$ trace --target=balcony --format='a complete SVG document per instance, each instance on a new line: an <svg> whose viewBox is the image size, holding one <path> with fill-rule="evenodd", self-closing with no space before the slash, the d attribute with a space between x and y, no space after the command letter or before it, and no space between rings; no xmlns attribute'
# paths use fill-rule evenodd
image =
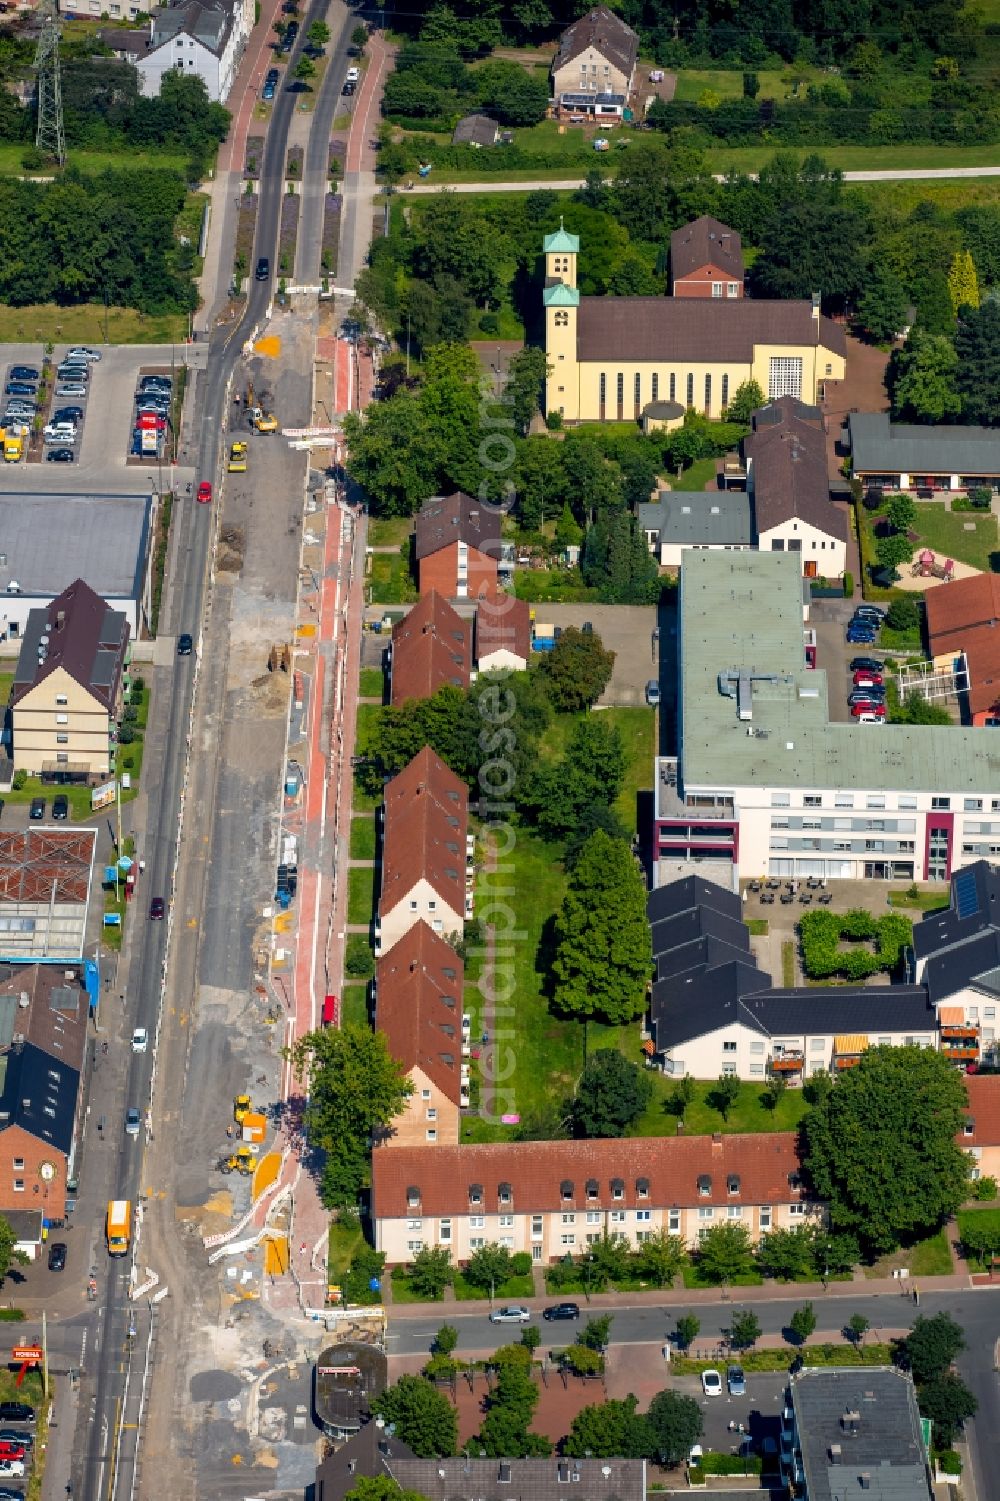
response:
<svg viewBox="0 0 1000 1501"><path fill-rule="evenodd" d="M980 1056L978 1044L953 1043L942 1048L944 1056L956 1062L971 1062L978 1061Z"/></svg>
<svg viewBox="0 0 1000 1501"><path fill-rule="evenodd" d="M940 1026L942 1042L953 1040L965 1045L970 1045L973 1041L978 1044L980 1029L978 1023L963 1023L959 1024L949 1024Z"/></svg>
<svg viewBox="0 0 1000 1501"><path fill-rule="evenodd" d="M855 1066L860 1062L861 1056L861 1052L856 1054L850 1054L838 1055L834 1060L834 1065L836 1070L841 1071Z"/></svg>
<svg viewBox="0 0 1000 1501"><path fill-rule="evenodd" d="M802 1071L804 1067L804 1058L802 1052L786 1052L779 1054L775 1054L770 1061L769 1068L772 1073L788 1074Z"/></svg>

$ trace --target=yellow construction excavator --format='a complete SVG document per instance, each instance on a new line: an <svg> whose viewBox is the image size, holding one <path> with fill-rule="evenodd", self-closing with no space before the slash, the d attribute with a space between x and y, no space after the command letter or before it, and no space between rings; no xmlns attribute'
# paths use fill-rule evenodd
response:
<svg viewBox="0 0 1000 1501"><path fill-rule="evenodd" d="M252 382L248 382L245 403L251 425L259 433L265 434L276 432L278 428L278 421L273 413L267 413L259 402Z"/></svg>
<svg viewBox="0 0 1000 1501"><path fill-rule="evenodd" d="M234 1154L221 1160L219 1164L219 1169L222 1173L227 1175L234 1172L247 1176L253 1173L256 1163L254 1156L247 1147L240 1147Z"/></svg>

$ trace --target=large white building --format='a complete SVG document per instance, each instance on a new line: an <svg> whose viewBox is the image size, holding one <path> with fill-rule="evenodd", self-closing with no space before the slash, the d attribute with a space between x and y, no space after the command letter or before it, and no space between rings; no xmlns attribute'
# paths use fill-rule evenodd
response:
<svg viewBox="0 0 1000 1501"><path fill-rule="evenodd" d="M657 758L655 778L654 857L659 885L679 860L722 862L731 866L731 879L766 876L802 878L945 881L961 866L1000 855L1000 748L975 727L843 724L829 719L827 673L805 666L803 581L798 557L788 553L689 551L681 570L679 608L680 700L678 719L679 756Z"/></svg>

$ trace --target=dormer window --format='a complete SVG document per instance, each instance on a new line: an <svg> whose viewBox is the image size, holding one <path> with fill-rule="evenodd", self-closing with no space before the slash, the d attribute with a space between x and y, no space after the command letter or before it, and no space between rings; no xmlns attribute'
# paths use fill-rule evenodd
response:
<svg viewBox="0 0 1000 1501"><path fill-rule="evenodd" d="M712 1182L710 1175L702 1174L697 1179L697 1189L699 1196L706 1197L711 1194Z"/></svg>
<svg viewBox="0 0 1000 1501"><path fill-rule="evenodd" d="M574 1184L572 1180L562 1180L560 1187L560 1196L563 1201L572 1201L574 1197Z"/></svg>
<svg viewBox="0 0 1000 1501"><path fill-rule="evenodd" d="M498 1192L499 1202L503 1205L511 1205L513 1196L512 1185L508 1182L503 1182L499 1184Z"/></svg>
<svg viewBox="0 0 1000 1501"><path fill-rule="evenodd" d="M975 1122L973 1118L966 1118L964 1124L964 1135L967 1137L972 1137L975 1133Z"/></svg>
<svg viewBox="0 0 1000 1501"><path fill-rule="evenodd" d="M483 1189L481 1184L476 1183L469 1185L469 1201L470 1205L478 1205L482 1204L483 1196Z"/></svg>
<svg viewBox="0 0 1000 1501"><path fill-rule="evenodd" d="M727 1178L727 1191L729 1195L739 1195L741 1188L741 1181L739 1175L735 1174L729 1174Z"/></svg>
<svg viewBox="0 0 1000 1501"><path fill-rule="evenodd" d="M790 1189L798 1192L801 1188L801 1175L797 1172L792 1171L788 1176L788 1184Z"/></svg>
<svg viewBox="0 0 1000 1501"><path fill-rule="evenodd" d="M588 1200L597 1201L599 1194L599 1185L596 1179L589 1179L586 1183L586 1195Z"/></svg>
<svg viewBox="0 0 1000 1501"><path fill-rule="evenodd" d="M511 1465L508 1461L503 1461L499 1464L498 1471L498 1484L511 1484L512 1470Z"/></svg>
<svg viewBox="0 0 1000 1501"><path fill-rule="evenodd" d="M612 1198L616 1200L620 1200L624 1198L624 1180L617 1178L613 1178L610 1185L611 1187Z"/></svg>
<svg viewBox="0 0 1000 1501"><path fill-rule="evenodd" d="M640 1177L636 1181L636 1193L638 1198L643 1199L648 1198L650 1185L647 1178Z"/></svg>
<svg viewBox="0 0 1000 1501"><path fill-rule="evenodd" d="M421 1200L421 1195L419 1186L412 1185L407 1187L406 1193L408 1209L413 1210L419 1208Z"/></svg>

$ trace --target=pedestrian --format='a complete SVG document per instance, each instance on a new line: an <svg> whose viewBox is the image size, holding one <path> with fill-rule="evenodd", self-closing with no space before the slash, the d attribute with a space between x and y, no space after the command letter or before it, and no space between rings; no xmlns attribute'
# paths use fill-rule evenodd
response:
<svg viewBox="0 0 1000 1501"><path fill-rule="evenodd" d="M144 874L145 870L145 862L144 858L139 858L139 870L140 874Z"/></svg>

